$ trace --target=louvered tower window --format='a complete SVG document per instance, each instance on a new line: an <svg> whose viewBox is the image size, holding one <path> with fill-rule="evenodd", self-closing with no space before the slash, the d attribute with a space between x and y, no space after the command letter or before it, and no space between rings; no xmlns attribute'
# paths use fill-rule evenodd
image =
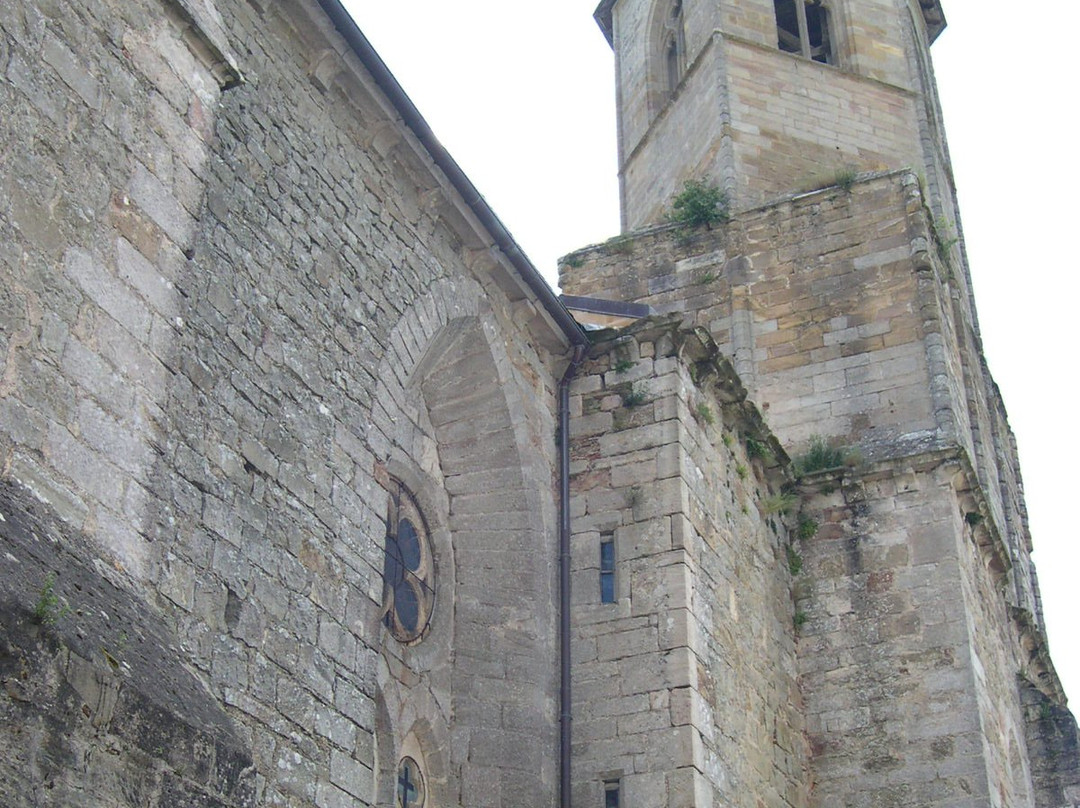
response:
<svg viewBox="0 0 1080 808"><path fill-rule="evenodd" d="M778 37L778 47L782 51L799 55L826 64L834 64L834 58L831 47L827 9L821 0L774 0Z"/></svg>

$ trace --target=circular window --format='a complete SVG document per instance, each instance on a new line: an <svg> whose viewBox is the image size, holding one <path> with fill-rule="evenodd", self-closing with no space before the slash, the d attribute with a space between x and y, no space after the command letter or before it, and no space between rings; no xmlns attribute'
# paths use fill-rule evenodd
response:
<svg viewBox="0 0 1080 808"><path fill-rule="evenodd" d="M399 482L391 481L392 487L387 515L384 563L383 621L395 638L402 642L409 642L420 638L429 624L434 604L434 567L425 521L412 495Z"/></svg>
<svg viewBox="0 0 1080 808"><path fill-rule="evenodd" d="M413 758L405 756L399 763L396 788L396 805L400 808L422 808L426 796L423 778L419 766Z"/></svg>

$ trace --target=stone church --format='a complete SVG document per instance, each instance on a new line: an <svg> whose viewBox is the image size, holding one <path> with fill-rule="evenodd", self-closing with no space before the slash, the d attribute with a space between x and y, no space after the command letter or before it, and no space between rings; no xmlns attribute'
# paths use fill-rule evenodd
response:
<svg viewBox="0 0 1080 808"><path fill-rule="evenodd" d="M946 21L938 0L603 0L595 16L615 51L623 234L561 260L562 297L552 291L429 127L338 0L0 0L0 805L157 808L535 806L539 808L1074 808L1080 804L1078 733L1047 650L1014 439L983 356L929 52Z"/></svg>

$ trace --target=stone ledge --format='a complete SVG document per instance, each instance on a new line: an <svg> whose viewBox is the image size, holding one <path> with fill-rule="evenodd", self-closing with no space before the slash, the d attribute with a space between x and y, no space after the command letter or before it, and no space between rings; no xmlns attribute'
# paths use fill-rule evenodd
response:
<svg viewBox="0 0 1080 808"><path fill-rule="evenodd" d="M213 4L213 0L163 0L177 18L182 36L192 51L206 66L223 90L236 86L244 81L238 62L229 45L222 19Z"/></svg>

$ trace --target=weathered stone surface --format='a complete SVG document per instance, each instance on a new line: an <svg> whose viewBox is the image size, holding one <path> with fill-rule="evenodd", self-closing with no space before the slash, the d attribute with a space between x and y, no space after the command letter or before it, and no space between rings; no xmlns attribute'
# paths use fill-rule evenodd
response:
<svg viewBox="0 0 1080 808"><path fill-rule="evenodd" d="M0 536L0 681L0 801L5 805L278 806L394 805L401 758L418 761L432 805L551 807L557 794L556 389L569 358L568 339L477 217L457 194L325 12L330 3L233 0L0 0ZM567 292L648 303L673 316L600 337L571 388L573 771L576 804L602 805L604 782L618 781L626 804L763 808L1060 806L1080 804L1076 732L1046 654L1017 462L1003 407L981 357L966 264L952 238L953 194L925 49L937 4L907 17L896 4L853 0L834 16L833 62L827 67L778 50L775 8L758 0L675 4L627 0L605 4L618 30L625 223L655 222L679 181L699 174L723 186L736 206L732 222L693 232L658 226L580 253L562 269ZM408 640L391 631L389 571L403 511L420 534L429 623ZM862 458L793 490L784 446L796 453L814 432L861 448ZM616 544L615 603L600 603L600 541ZM679 8L686 26L675 62L657 57Z"/></svg>
<svg viewBox="0 0 1080 808"><path fill-rule="evenodd" d="M433 802L455 804L474 771L513 772L502 786L528 804L548 805L555 790L554 447L555 391L568 343L513 268L386 99L316 3L251 4L245 0L79 0L70 4L17 0L0 13L1 268L0 467L86 536L89 556L124 567L131 596L171 632L177 666L189 666L208 704L227 711L250 761L251 801L275 806L373 804L395 782L397 761L408 749L429 776ZM384 550L390 476L414 491L432 536L437 592L430 630L419 642L402 646L382 625ZM148 758L143 774L123 773L135 804L240 805L226 789L190 785ZM489 726L530 741L479 748ZM4 805L47 804L35 797L12 785ZM465 738L463 756L450 759L451 728ZM118 779L89 788L104 806ZM155 738L182 731L164 714ZM55 804L99 804L59 791ZM55 775L77 783L76 770L57 761ZM44 709L40 721L68 721L67 713Z"/></svg>
<svg viewBox="0 0 1080 808"><path fill-rule="evenodd" d="M729 367L714 344L677 325L677 319L644 323L597 343L571 389L585 414L603 408L610 391L625 384L624 374L612 371L622 355L641 355L644 344L653 355L651 389L677 391L668 407L625 404L613 409L613 431L596 441L587 430L572 429L573 491L585 491L585 513L574 522L574 631L580 653L574 656L575 723L573 769L576 792L598 803L603 780L618 777L622 789L656 805L758 805L759 799L790 805L807 804L804 772L811 751L802 738L802 717L796 709L795 630L791 611L790 576L780 554L781 541L755 505L784 480L782 472L755 465L744 449L747 438L764 439L756 430L759 420L740 388L729 388ZM615 541L615 603L600 603L600 540L606 536ZM594 506L616 518L599 528L587 517ZM680 780L676 774L684 768L708 772L700 783ZM641 475L601 475L601 469L643 468ZM761 724L748 704L759 704L770 720ZM655 457L666 456L669 476L660 476ZM774 731L791 740L784 749L772 743ZM753 792L733 788L735 782L755 782ZM743 611L735 603L743 596L749 601ZM689 368L684 358L699 357Z"/></svg>
<svg viewBox="0 0 1080 808"><path fill-rule="evenodd" d="M50 515L48 508L6 482L0 489L0 530L5 548L0 579L3 624L0 639L0 678L5 692L0 701L0 744L5 750L4 776L0 780L0 799L8 806L84 805L89 807L123 805L169 805L246 806L255 804L255 780L250 754L242 734L191 670L174 632L130 589L132 582L121 570L103 568L108 563L85 538Z"/></svg>

